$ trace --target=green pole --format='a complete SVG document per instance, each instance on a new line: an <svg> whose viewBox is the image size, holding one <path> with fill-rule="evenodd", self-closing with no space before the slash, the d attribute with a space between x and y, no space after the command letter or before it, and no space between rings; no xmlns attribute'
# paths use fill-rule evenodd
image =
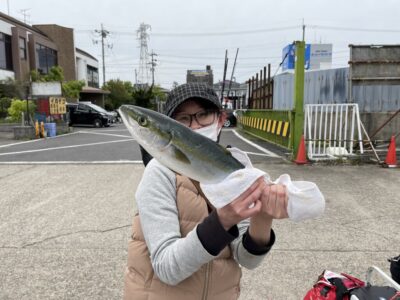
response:
<svg viewBox="0 0 400 300"><path fill-rule="evenodd" d="M296 41L295 46L295 57L294 94L294 126L292 138L293 150L293 157L296 157L298 149L300 143L301 135L303 134L304 118L304 69L305 47L305 41Z"/></svg>

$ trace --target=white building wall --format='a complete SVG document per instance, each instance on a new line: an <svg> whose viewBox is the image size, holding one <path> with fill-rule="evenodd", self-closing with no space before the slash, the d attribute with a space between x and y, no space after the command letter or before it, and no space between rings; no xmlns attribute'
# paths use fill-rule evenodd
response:
<svg viewBox="0 0 400 300"><path fill-rule="evenodd" d="M0 20L0 32L4 33L8 35L11 35L12 33L11 28L14 26L2 20Z"/></svg>
<svg viewBox="0 0 400 300"><path fill-rule="evenodd" d="M13 79L15 79L15 73L13 71L3 70L0 69L0 80L5 80L11 77Z"/></svg>
<svg viewBox="0 0 400 300"><path fill-rule="evenodd" d="M12 35L12 33L11 28L14 27L10 24L2 20L0 20L0 32L1 32L8 35ZM5 70L1 70L0 68L0 80L5 80L10 77L13 79L15 79L15 74L13 71Z"/></svg>
<svg viewBox="0 0 400 300"><path fill-rule="evenodd" d="M98 69L98 61L95 60L76 51L76 56L77 80L83 80L85 81L85 85L87 85L87 66L90 66Z"/></svg>
<svg viewBox="0 0 400 300"><path fill-rule="evenodd" d="M87 65L85 61L81 58L77 57L76 60L77 79L77 80L81 80L85 81L85 85L87 85Z"/></svg>

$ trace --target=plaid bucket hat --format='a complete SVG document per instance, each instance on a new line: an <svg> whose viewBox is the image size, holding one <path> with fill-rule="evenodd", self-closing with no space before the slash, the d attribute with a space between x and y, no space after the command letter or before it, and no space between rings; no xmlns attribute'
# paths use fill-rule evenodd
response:
<svg viewBox="0 0 400 300"><path fill-rule="evenodd" d="M200 98L210 102L220 109L222 109L222 106L215 91L209 86L207 84L199 83L187 83L179 86L172 90L169 94L166 101L164 112L167 116L171 117L177 107L185 101L191 98Z"/></svg>

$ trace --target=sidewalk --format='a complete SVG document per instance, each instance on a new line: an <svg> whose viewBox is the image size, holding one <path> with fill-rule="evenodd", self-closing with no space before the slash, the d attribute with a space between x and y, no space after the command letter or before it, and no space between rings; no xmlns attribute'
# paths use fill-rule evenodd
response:
<svg viewBox="0 0 400 300"><path fill-rule="evenodd" d="M122 299L123 277L132 217L135 209L133 196L143 170L143 165L72 165L58 166L28 165L12 166L2 165L0 169L0 293L0 299ZM388 273L386 258L400 253L399 217L400 203L400 169L385 169L373 165L351 166L299 166L285 163L273 164L260 163L255 166L264 170L274 178L283 173L289 173L294 180L309 180L317 183L326 198L326 212L321 218L300 223L294 223L288 220L275 221L276 242L270 254L260 267L253 271L243 270L241 300L260 299L301 299L312 286L318 275L325 269L338 272L344 272L363 279L368 266L376 265Z"/></svg>

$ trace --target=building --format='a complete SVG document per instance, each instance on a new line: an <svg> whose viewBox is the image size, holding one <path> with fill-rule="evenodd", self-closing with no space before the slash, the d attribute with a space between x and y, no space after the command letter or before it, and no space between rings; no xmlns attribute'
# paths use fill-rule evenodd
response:
<svg viewBox="0 0 400 300"><path fill-rule="evenodd" d="M11 78L23 81L29 81L31 70L37 70L42 74L47 74L49 70L52 66L58 65L58 53L59 49L55 42L53 41L41 31L5 14L0 13L0 80Z"/></svg>
<svg viewBox="0 0 400 300"><path fill-rule="evenodd" d="M86 83L80 94L80 101L90 101L104 108L104 96L110 93L99 88L99 74L98 70L99 66L98 60L93 56L86 52L80 49L76 48L75 55L76 61L76 80L82 80Z"/></svg>
<svg viewBox="0 0 400 300"><path fill-rule="evenodd" d="M80 94L80 101L90 101L100 106L104 107L104 96L110 92L99 89L99 64L97 59L89 53L75 47L74 42L74 36L73 29L64 27L57 25L52 24L48 25L34 25L33 27L38 29L44 33L55 42L59 48L58 55L58 62L64 71L65 80L82 80L86 83Z"/></svg>
<svg viewBox="0 0 400 300"><path fill-rule="evenodd" d="M192 83L194 82L199 83L203 83L207 84L211 86L213 85L213 72L210 65L207 65L205 70L187 70L186 82L188 83Z"/></svg>
<svg viewBox="0 0 400 300"><path fill-rule="evenodd" d="M74 40L74 29L53 24L37 25L31 26L0 12L0 80L4 80L10 78L21 81L30 82L30 75L31 71L36 70L43 75L48 74L49 70L54 66L61 66L64 72L64 77L66 81L75 80L81 80L85 81L85 86L82 91L79 100L90 101L99 105L104 106L104 95L109 92L99 89L98 60L88 53L75 47Z"/></svg>
<svg viewBox="0 0 400 300"><path fill-rule="evenodd" d="M235 109L244 108L245 104L247 89L247 84L245 83L241 84L235 81L226 80L224 85L222 80L212 86L220 99L221 99L222 90L223 88L223 104L225 108L230 109Z"/></svg>

